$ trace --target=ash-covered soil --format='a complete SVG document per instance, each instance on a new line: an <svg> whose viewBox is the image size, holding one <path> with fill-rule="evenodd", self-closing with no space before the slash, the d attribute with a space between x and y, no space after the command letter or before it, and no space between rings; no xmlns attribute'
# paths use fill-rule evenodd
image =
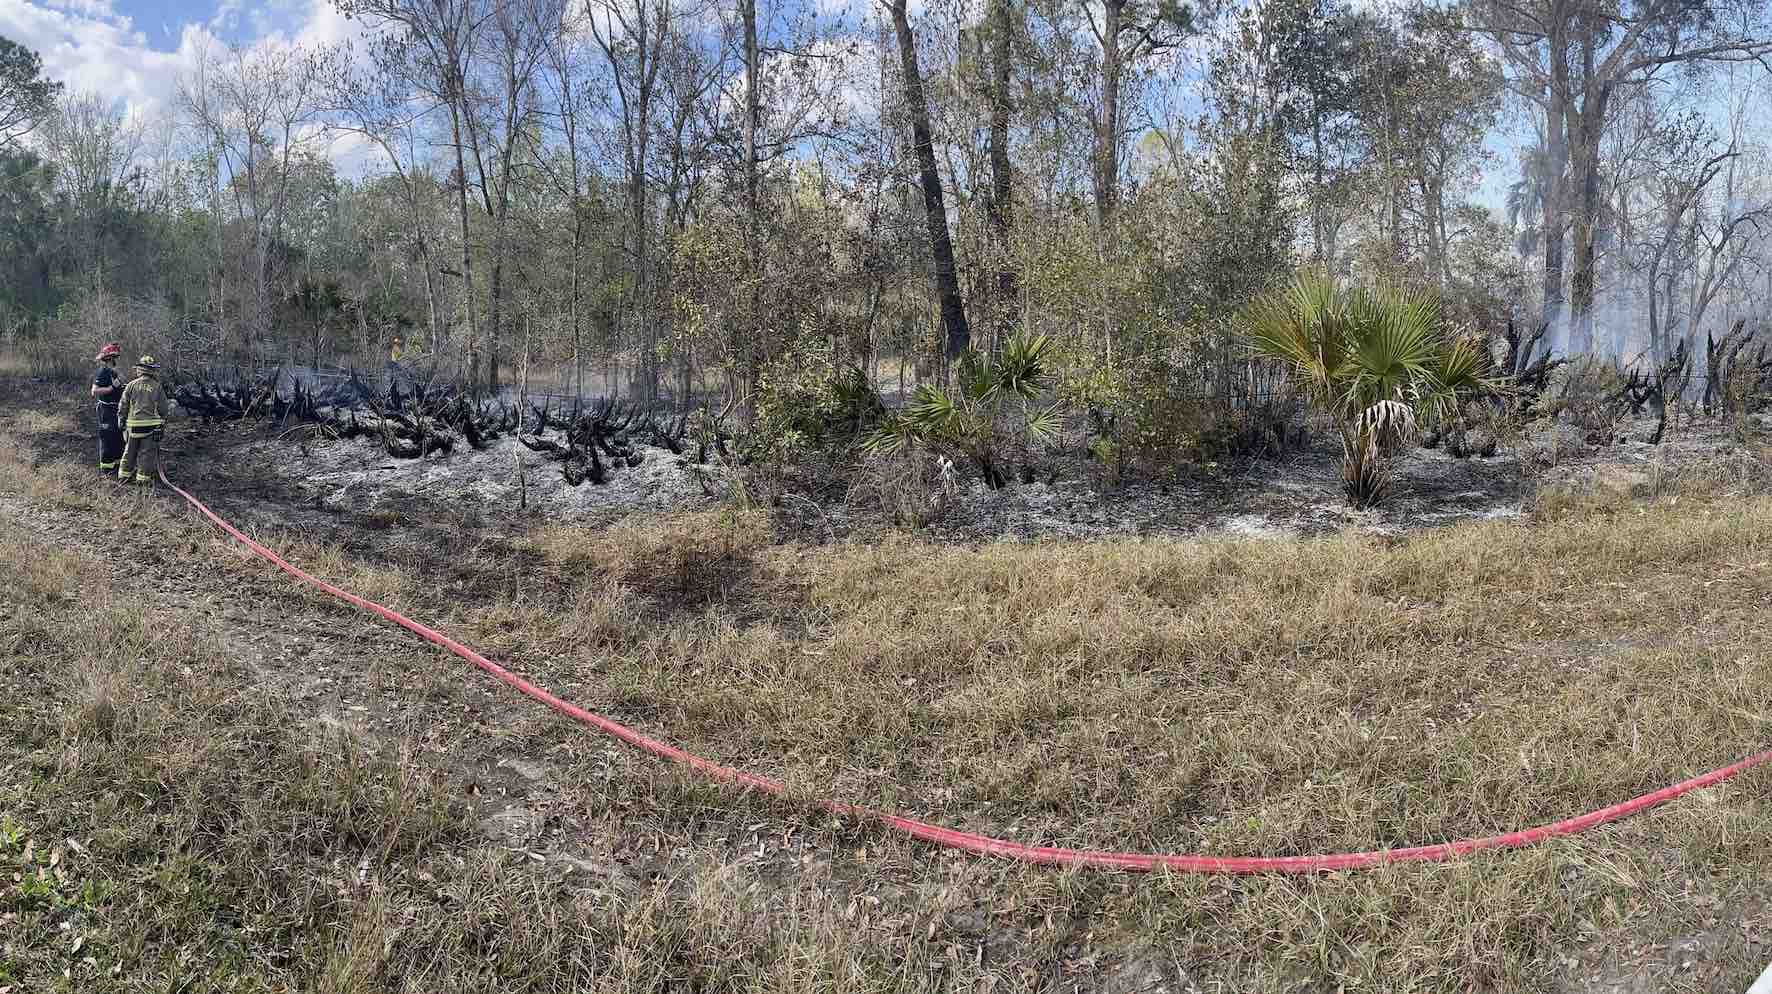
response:
<svg viewBox="0 0 1772 994"><path fill-rule="evenodd" d="M932 533L957 538L1089 538L1120 535L1299 537L1351 529L1392 533L1469 518L1517 516L1531 491L1512 457L1458 460L1436 450L1417 450L1400 459L1394 493L1380 508L1356 510L1342 495L1336 451L1315 445L1302 452L1257 462L1241 471L1185 476L1170 482L1141 482L1106 490L1081 477L1019 485L995 491L971 482L952 495L948 508L931 526Z"/></svg>
<svg viewBox="0 0 1772 994"><path fill-rule="evenodd" d="M932 537L954 541L1081 539L1116 535L1306 537L1349 530L1390 535L1467 520L1518 517L1547 489L1577 492L1610 489L1642 496L1665 479L1703 467L1713 471L1749 449L1753 435L1772 429L1772 419L1753 419L1744 429L1702 420L1673 425L1652 445L1653 421L1626 424L1606 443L1562 423L1540 423L1498 447L1492 456L1457 458L1442 448L1415 448L1397 457L1391 495L1376 508L1355 509L1341 491L1339 446L1332 434L1318 430L1304 447L1229 470L1185 471L1172 480L1103 484L1096 466L1076 456L1049 457L1035 482L991 490L961 466L950 481L928 487L925 529ZM270 485L317 512L370 514L428 504L482 517L612 520L636 512L708 509L732 498L736 485L720 463L700 464L661 448L638 445L639 466L612 468L608 482L570 485L554 463L507 436L478 451L464 446L418 459L393 459L371 439L333 440L260 431L246 434L218 426L198 434L216 441L189 452L210 468ZM867 535L892 525L885 510L851 498L841 479L803 474L779 499L783 513L805 521L808 538Z"/></svg>
<svg viewBox="0 0 1772 994"><path fill-rule="evenodd" d="M964 464L945 483L932 480L911 494L927 536L953 542L1092 538L1117 535L1307 537L1346 531L1391 535L1468 520L1519 517L1547 491L1575 493L1609 490L1642 497L1683 476L1704 472L1725 485L1756 473L1758 440L1772 435L1772 416L1758 414L1741 426L1695 418L1674 421L1656 441L1654 420L1626 423L1600 435L1560 422L1541 422L1497 444L1489 457L1457 458L1442 448L1415 448L1397 457L1391 495L1376 508L1354 509L1341 491L1339 442L1321 424L1306 433L1306 445L1234 468L1182 471L1170 480L1107 484L1099 466L1076 455L1077 443L1041 461L1035 482L991 490ZM611 466L605 483L568 484L559 466L506 435L479 451L464 445L417 459L392 458L371 438L341 440L318 436L311 426L288 427L261 421L211 423L179 417L168 432L166 458L170 475L253 520L260 513L286 527L322 527L370 520L458 522L501 530L540 520L612 521L635 513L707 509L731 500L740 489L721 462L699 463L656 446L635 444L638 466ZM776 503L804 540L863 537L895 527L893 511L858 497L851 467L794 473ZM79 459L92 444L89 405L75 402L79 437L56 439L54 446ZM66 392L36 384L39 406L69 404Z"/></svg>
<svg viewBox="0 0 1772 994"><path fill-rule="evenodd" d="M702 507L725 495L728 485L717 465L696 465L689 459L655 446L635 445L641 460L639 466L611 468L606 483L568 484L558 464L523 446L515 437L505 435L480 451L461 444L448 453L435 452L418 459L395 459L368 437L346 440L261 438L240 446L239 458L267 468L304 499L318 507L365 512L416 499L491 513L528 511L563 518Z"/></svg>
<svg viewBox="0 0 1772 994"><path fill-rule="evenodd" d="M1644 440L1654 433L1653 420L1624 425L1609 442L1598 444L1567 424L1539 423L1486 457L1457 458L1442 448L1414 448L1396 458L1391 493L1377 508L1356 509L1342 493L1339 445L1330 433L1318 431L1304 448L1225 472L1185 474L1170 482L1137 482L1115 488L1100 486L1089 477L1087 464L1075 461L1054 479L993 490L972 479L952 488L928 529L935 535L958 540L1088 538L1116 535L1307 537L1345 531L1390 535L1467 520L1515 517L1527 512L1541 494L1554 490L1579 494L1607 489L1640 498L1675 477L1701 472L1727 478L1739 459L1739 473L1748 473L1753 439L1772 430L1772 418L1755 418L1742 429L1716 422L1693 422L1670 427L1658 445ZM840 507L830 515L840 525L860 526L866 513Z"/></svg>

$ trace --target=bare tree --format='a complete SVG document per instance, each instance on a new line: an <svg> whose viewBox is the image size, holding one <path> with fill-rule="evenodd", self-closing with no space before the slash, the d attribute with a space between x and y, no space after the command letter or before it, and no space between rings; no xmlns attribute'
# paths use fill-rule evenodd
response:
<svg viewBox="0 0 1772 994"><path fill-rule="evenodd" d="M499 347L506 316L503 309L512 196L521 160L520 153L537 109L535 79L552 35L560 30L567 0L495 0L489 19L488 61L494 70L482 90L466 93L462 106L481 204L493 227L486 337L486 384L489 391L498 389Z"/></svg>
<svg viewBox="0 0 1772 994"><path fill-rule="evenodd" d="M655 312L650 236L651 216L647 183L648 158L655 121L658 78L674 15L672 0L585 0L593 36L610 67L628 189L630 251L634 269L632 313L639 330L641 387L646 403L656 402L659 394L659 332Z"/></svg>
<svg viewBox="0 0 1772 994"><path fill-rule="evenodd" d="M1009 149L1012 108L1011 82L1013 67L1013 44L1016 33L1012 0L989 0L986 28L989 54L989 78L987 88L989 112L988 151L991 175L991 192L987 207L987 215L995 241L993 249L998 258L994 286L997 333L1001 335L1013 312L1016 289L1015 271L1009 262L1011 221L1013 214L1013 171Z"/></svg>
<svg viewBox="0 0 1772 994"><path fill-rule="evenodd" d="M1479 0L1471 6L1471 25L1494 40L1508 65L1514 91L1537 106L1546 121L1546 171L1553 179L1544 204L1545 294L1546 320L1561 320L1564 213L1572 218L1574 258L1569 284L1572 351L1586 351L1592 345L1595 237L1600 208L1600 150L1614 97L1662 77L1671 66L1760 60L1772 51L1772 40L1758 35L1750 18L1763 16L1762 4L1705 0L1653 0L1606 11L1584 0Z"/></svg>
<svg viewBox="0 0 1772 994"><path fill-rule="evenodd" d="M366 64L358 64L349 45L329 65L330 71L323 75L323 99L331 115L329 125L335 131L359 136L377 146L400 185L415 250L422 273L430 344L433 353L442 347L444 328L439 311L438 265L429 212L420 192L425 179L419 157L415 133L426 118L438 108L433 100L416 99L403 65L390 46L375 46L368 51Z"/></svg>
<svg viewBox="0 0 1772 994"><path fill-rule="evenodd" d="M482 0L333 0L346 17L361 17L380 32L374 62L378 70L406 83L444 109L448 113L454 168L448 183L455 195L459 230L463 313L469 329L464 349L469 382L478 382L479 326L475 297L466 151L470 129L468 80L469 68L476 57L482 28L490 15Z"/></svg>
<svg viewBox="0 0 1772 994"><path fill-rule="evenodd" d="M252 47L232 47L221 53L206 49L199 54L199 68L180 81L180 103L205 136L216 158L218 181L224 177L237 222L245 232L248 254L247 281L252 293L246 331L255 346L271 342L274 273L282 243L293 155L322 138L313 63L301 49L269 43Z"/></svg>
<svg viewBox="0 0 1772 994"><path fill-rule="evenodd" d="M551 91L558 136L564 141L566 154L564 174L548 167L546 156L537 155L537 164L568 199L571 238L568 262L568 286L566 323L571 343L574 394L582 394L583 333L584 301L582 268L587 232L587 209L585 193L585 173L589 158L585 147L590 135L587 123L592 86L588 81L581 38L587 27L583 8L569 8L563 12L561 28L546 40L545 56L546 78Z"/></svg>
<svg viewBox="0 0 1772 994"><path fill-rule="evenodd" d="M1100 48L1098 105L1094 111L1095 144L1093 182L1098 220L1104 227L1119 201L1121 147L1124 134L1122 105L1126 83L1131 70L1141 59L1171 46L1193 25L1191 9L1173 0L1101 0L1099 23L1092 7L1088 9L1088 24Z"/></svg>
<svg viewBox="0 0 1772 994"><path fill-rule="evenodd" d="M832 137L837 113L830 103L841 82L838 75L819 71L840 64L846 53L828 26L821 28L816 19L802 15L783 17L785 4L759 6L756 0L738 0L739 22L734 37L741 94L722 94L720 103L735 103L738 108L738 143L729 156L737 161L741 181L740 218L745 288L739 320L733 322L731 351L739 360L747 414L772 347L764 311L764 295L772 279L767 227L782 216L779 205L765 189L766 170L785 157L798 153L807 140ZM721 73L722 88L733 82L729 74Z"/></svg>

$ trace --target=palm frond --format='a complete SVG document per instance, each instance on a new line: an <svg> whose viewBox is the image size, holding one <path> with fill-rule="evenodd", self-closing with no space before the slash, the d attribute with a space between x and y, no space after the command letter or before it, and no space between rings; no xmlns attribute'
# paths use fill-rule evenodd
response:
<svg viewBox="0 0 1772 994"><path fill-rule="evenodd" d="M1261 295L1239 314L1237 322L1256 354L1287 366L1320 395L1326 394L1339 375L1345 358L1346 322L1334 281L1318 273L1302 276L1284 291Z"/></svg>
<svg viewBox="0 0 1772 994"><path fill-rule="evenodd" d="M918 388L900 418L927 436L953 432L961 426L964 420L965 409L962 403L945 391L933 385L925 384Z"/></svg>
<svg viewBox="0 0 1772 994"><path fill-rule="evenodd" d="M1030 401L1038 392L1046 373L1045 362L1055 343L1048 335L1030 335L1024 332L1010 337L1003 345L1000 357L995 362L995 385L999 390Z"/></svg>
<svg viewBox="0 0 1772 994"><path fill-rule="evenodd" d="M996 371L989 359L975 350L969 349L960 356L957 373L957 382L964 397L971 402L980 403L988 401L998 388Z"/></svg>
<svg viewBox="0 0 1772 994"><path fill-rule="evenodd" d="M1415 411L1409 404L1398 400L1383 400L1361 412L1355 423L1356 436L1366 444L1385 448L1408 442L1415 437L1417 422Z"/></svg>
<svg viewBox="0 0 1772 994"><path fill-rule="evenodd" d="M1029 435L1036 440L1047 441L1057 436L1062 429L1063 422L1060 403L1055 403L1045 408L1029 412L1026 422L1026 429Z"/></svg>
<svg viewBox="0 0 1772 994"><path fill-rule="evenodd" d="M911 422L901 417L894 417L883 423L864 437L861 444L863 450L870 453L889 454L907 450L924 441L924 437Z"/></svg>

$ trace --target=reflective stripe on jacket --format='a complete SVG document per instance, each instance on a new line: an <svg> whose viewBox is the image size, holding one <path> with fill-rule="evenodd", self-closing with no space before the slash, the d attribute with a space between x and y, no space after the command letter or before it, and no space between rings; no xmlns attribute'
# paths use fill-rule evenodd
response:
<svg viewBox="0 0 1772 994"><path fill-rule="evenodd" d="M141 375L129 383L123 393L120 403L120 420L130 428L158 427L163 425L168 412L164 391L158 381L151 376Z"/></svg>

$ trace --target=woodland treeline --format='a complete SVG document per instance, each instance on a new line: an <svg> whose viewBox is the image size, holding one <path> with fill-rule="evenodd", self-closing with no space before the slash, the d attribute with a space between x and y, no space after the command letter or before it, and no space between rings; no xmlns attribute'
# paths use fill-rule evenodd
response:
<svg viewBox="0 0 1772 994"><path fill-rule="evenodd" d="M363 31L349 46L317 51L270 43L207 50L180 80L175 105L152 117L45 73L33 52L0 43L0 323L10 340L75 351L114 337L205 360L339 364L380 361L395 338L488 389L543 372L567 386L684 403L699 389L746 408L770 377L855 367L882 389L936 376L969 347L988 355L1019 331L1051 339L1044 363L1061 391L1093 403L1150 387L1205 397L1253 396L1246 355L1228 331L1231 314L1302 267L1438 290L1451 317L1487 332L1548 321L1556 348L1657 365L1681 342L1765 309L1772 296L1772 164L1766 156L1768 12L1754 0L1498 0L1390 5L1314 0L1246 0L1204 8L1166 0L891 0L851 9L763 0L335 0ZM1480 174L1500 168L1509 176L1504 207L1478 202ZM1537 137L1497 152L1504 124Z"/></svg>

